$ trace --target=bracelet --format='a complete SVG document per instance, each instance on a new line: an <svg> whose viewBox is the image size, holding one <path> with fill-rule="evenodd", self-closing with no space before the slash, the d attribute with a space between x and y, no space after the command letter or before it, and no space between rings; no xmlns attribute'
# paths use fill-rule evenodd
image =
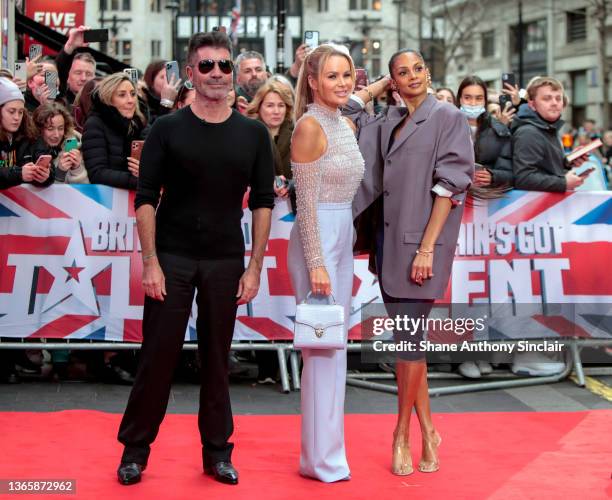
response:
<svg viewBox="0 0 612 500"><path fill-rule="evenodd" d="M372 102L374 101L374 97L372 93L369 89L370 88L366 87L364 89L367 93L369 97Z"/></svg>
<svg viewBox="0 0 612 500"><path fill-rule="evenodd" d="M165 107L168 108L172 108L174 105L174 101L164 98L160 100L160 105Z"/></svg>
<svg viewBox="0 0 612 500"><path fill-rule="evenodd" d="M434 251L433 250L429 251L428 251L417 249L416 252L416 254L421 255L433 255Z"/></svg>
<svg viewBox="0 0 612 500"><path fill-rule="evenodd" d="M142 257L143 262L148 260L154 257L156 257L156 253L154 252L152 253Z"/></svg>

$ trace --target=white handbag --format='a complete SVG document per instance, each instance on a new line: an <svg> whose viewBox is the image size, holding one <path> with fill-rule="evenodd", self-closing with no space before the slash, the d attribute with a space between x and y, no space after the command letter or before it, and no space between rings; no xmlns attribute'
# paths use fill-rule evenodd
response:
<svg viewBox="0 0 612 500"><path fill-rule="evenodd" d="M306 301L312 296L310 292L304 301L297 306L294 333L294 347L300 349L343 349L346 344L346 336L344 307L336 303L332 295L328 296L328 304L310 304Z"/></svg>

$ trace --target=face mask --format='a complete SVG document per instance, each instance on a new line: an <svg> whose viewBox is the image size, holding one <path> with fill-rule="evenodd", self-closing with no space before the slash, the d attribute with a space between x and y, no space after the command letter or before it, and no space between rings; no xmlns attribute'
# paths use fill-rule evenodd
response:
<svg viewBox="0 0 612 500"><path fill-rule="evenodd" d="M485 108L486 107L482 106L461 105L460 109L468 118L472 119L476 119L482 114L485 112Z"/></svg>

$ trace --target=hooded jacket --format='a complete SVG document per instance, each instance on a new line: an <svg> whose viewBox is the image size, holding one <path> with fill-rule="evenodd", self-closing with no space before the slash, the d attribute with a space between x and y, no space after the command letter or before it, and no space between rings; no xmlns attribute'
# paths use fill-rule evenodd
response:
<svg viewBox="0 0 612 500"><path fill-rule="evenodd" d="M559 136L559 132L564 123L561 119L553 123L547 122L527 105L521 105L517 114L511 125L512 134L514 185L516 189L556 192L565 192L567 187L565 178L567 162Z"/></svg>
<svg viewBox="0 0 612 500"><path fill-rule="evenodd" d="M95 92L92 96L92 111L85 124L82 140L82 152L89 180L93 184L101 184L116 187L135 190L137 186L137 178L129 172L127 160L131 151L131 141L143 139L145 126L136 115L130 120L122 116L116 108L105 104L101 102L98 96Z"/></svg>

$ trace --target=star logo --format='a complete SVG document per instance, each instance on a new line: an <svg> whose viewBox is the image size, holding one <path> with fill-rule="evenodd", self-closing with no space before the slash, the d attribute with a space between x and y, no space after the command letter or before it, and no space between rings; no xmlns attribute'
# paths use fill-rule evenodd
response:
<svg viewBox="0 0 612 500"><path fill-rule="evenodd" d="M76 259L74 259L73 258L72 265L68 267L64 267L64 270L69 274L66 277L65 283L73 279L80 283L79 277L79 273L85 268L83 267L77 267L76 264Z"/></svg>
<svg viewBox="0 0 612 500"><path fill-rule="evenodd" d="M63 256L45 256L44 267L54 278L53 284L46 298L42 310L46 312L71 297L79 301L90 311L99 316L100 312L92 280L101 272L110 265L108 258L100 256L90 256L86 254L83 234L79 224L73 232L69 243Z"/></svg>

